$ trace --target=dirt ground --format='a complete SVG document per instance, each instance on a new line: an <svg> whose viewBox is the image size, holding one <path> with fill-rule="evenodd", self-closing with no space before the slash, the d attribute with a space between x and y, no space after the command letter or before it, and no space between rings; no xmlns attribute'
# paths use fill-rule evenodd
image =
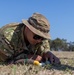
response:
<svg viewBox="0 0 74 75"><path fill-rule="evenodd" d="M58 58L59 56L60 62L61 60L61 65L57 64L58 65L52 65L50 64L43 67L39 66L31 65L24 65L26 64L22 65L7 65L9 66L4 65L0 65L0 75L74 75L74 52L69 52L63 51L65 52L58 51L60 52L55 51L57 52L53 51L52 53L54 53Z"/></svg>

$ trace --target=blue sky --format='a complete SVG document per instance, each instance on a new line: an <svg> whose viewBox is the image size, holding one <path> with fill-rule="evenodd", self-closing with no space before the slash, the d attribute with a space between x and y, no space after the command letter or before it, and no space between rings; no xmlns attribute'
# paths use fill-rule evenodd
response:
<svg viewBox="0 0 74 75"><path fill-rule="evenodd" d="M38 12L44 15L45 16L46 16L50 23L50 30L51 38L52 40L57 38L58 37L62 39L66 39L68 42L72 41L70 42L74 42L74 33L73 35L74 31L74 0L0 0L0 27L1 27L9 23L17 22L21 22L22 19L26 19L28 18L33 14L31 13Z"/></svg>

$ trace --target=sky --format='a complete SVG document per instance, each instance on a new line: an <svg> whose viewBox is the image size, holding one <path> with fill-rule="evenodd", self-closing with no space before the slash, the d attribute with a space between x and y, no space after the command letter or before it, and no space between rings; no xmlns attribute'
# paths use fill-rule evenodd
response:
<svg viewBox="0 0 74 75"><path fill-rule="evenodd" d="M43 14L48 20L50 24L50 31L51 39L53 40L57 38L64 39L65 39L69 42L74 42L74 33L73 35L74 31L74 0L0 0L0 28L5 25L10 23L19 22L19 23L22 22L22 19L27 19L31 16L32 16L33 13L37 12Z"/></svg>

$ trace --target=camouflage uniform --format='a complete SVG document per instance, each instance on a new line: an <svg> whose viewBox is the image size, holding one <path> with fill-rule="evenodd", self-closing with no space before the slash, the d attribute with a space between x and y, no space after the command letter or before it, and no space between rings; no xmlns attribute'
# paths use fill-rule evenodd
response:
<svg viewBox="0 0 74 75"><path fill-rule="evenodd" d="M41 41L43 42L34 46L30 45L30 43L27 47L23 34L23 30L25 27L26 26L22 23L11 23L13 24L9 24L4 26L0 29L0 51L4 51L7 57L12 57L13 55L17 55L19 53L24 51L25 49L28 53L29 54L34 54L35 53L41 55L42 53L50 50L50 48L48 40ZM0 56L0 60L3 61L5 61L7 58L6 59Z"/></svg>

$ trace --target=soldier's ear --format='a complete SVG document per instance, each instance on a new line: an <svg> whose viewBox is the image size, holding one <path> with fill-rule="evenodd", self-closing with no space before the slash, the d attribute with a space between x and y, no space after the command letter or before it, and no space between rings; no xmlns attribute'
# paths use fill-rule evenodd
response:
<svg viewBox="0 0 74 75"><path fill-rule="evenodd" d="M26 27L26 31L31 31L27 26Z"/></svg>
<svg viewBox="0 0 74 75"><path fill-rule="evenodd" d="M28 29L26 25L25 30L26 31Z"/></svg>
<svg viewBox="0 0 74 75"><path fill-rule="evenodd" d="M26 25L25 29L28 30L28 27Z"/></svg>
<svg viewBox="0 0 74 75"><path fill-rule="evenodd" d="M26 33L27 31L28 33L29 29L26 25L25 30Z"/></svg>

